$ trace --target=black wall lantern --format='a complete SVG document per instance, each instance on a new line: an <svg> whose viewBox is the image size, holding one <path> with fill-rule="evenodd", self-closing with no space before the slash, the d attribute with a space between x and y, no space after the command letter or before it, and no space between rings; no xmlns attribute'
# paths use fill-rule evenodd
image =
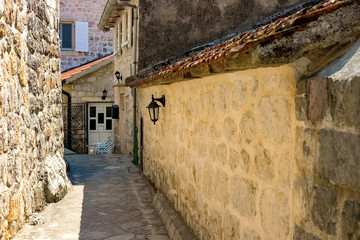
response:
<svg viewBox="0 0 360 240"><path fill-rule="evenodd" d="M120 80L122 80L122 76L120 72L118 71L117 72L116 70L115 75L120 85Z"/></svg>
<svg viewBox="0 0 360 240"><path fill-rule="evenodd" d="M107 96L107 91L105 88L102 93L103 93L102 98L102 100L105 100Z"/></svg>
<svg viewBox="0 0 360 240"><path fill-rule="evenodd" d="M165 97L163 94L161 98L154 98L153 94L151 103L145 108L148 108L151 121L153 121L155 126L155 124L159 117L159 110L160 106L154 101L157 101L161 103L164 108L165 106Z"/></svg>

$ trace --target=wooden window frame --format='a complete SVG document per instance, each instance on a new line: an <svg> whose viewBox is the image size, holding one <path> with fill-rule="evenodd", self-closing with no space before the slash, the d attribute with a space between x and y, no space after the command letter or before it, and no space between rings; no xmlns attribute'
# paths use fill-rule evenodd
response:
<svg viewBox="0 0 360 240"><path fill-rule="evenodd" d="M75 26L74 22L70 22L66 21L67 22L60 22L59 29L59 36L61 40L61 46L60 44L61 51L74 51L75 45L74 47L75 43L75 35L74 24ZM71 39L72 37L71 42L72 45L71 48L63 48L62 45L63 40L62 35L62 24L71 24L71 30L72 34Z"/></svg>

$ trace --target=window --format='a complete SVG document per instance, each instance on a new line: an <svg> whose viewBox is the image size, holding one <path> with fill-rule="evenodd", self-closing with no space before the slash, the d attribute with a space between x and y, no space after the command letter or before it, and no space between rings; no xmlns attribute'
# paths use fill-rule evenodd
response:
<svg viewBox="0 0 360 240"><path fill-rule="evenodd" d="M88 39L89 31L88 22L76 21L72 23L60 23L60 31L59 33L61 41L61 50L73 50L83 52L88 52L89 48L89 37Z"/></svg>
<svg viewBox="0 0 360 240"><path fill-rule="evenodd" d="M60 23L60 33L59 33L61 41L61 50L73 50L73 24L71 23Z"/></svg>
<svg viewBox="0 0 360 240"><path fill-rule="evenodd" d="M131 8L128 9L127 18L127 23L128 25L127 30L128 40L127 38L128 42L128 46L131 47L132 43L132 34L133 20L132 13L133 9Z"/></svg>
<svg viewBox="0 0 360 240"><path fill-rule="evenodd" d="M111 119L112 115L112 107L106 107L106 115L107 119L109 116Z"/></svg>
<svg viewBox="0 0 360 240"><path fill-rule="evenodd" d="M119 29L117 25L119 24L116 24L114 28L114 51L115 53L119 50L118 45L119 39L118 41L119 32L118 34Z"/></svg>
<svg viewBox="0 0 360 240"><path fill-rule="evenodd" d="M96 117L96 107L90 107L90 117Z"/></svg>
<svg viewBox="0 0 360 240"><path fill-rule="evenodd" d="M96 119L90 119L90 130L96 130Z"/></svg>
<svg viewBox="0 0 360 240"><path fill-rule="evenodd" d="M98 113L98 124L104 124L104 113Z"/></svg>
<svg viewBox="0 0 360 240"><path fill-rule="evenodd" d="M106 130L112 130L112 119L106 119Z"/></svg>
<svg viewBox="0 0 360 240"><path fill-rule="evenodd" d="M119 51L121 51L122 39L122 21L120 17L120 20L119 20L117 25L118 29L118 39L117 37L118 43L118 47Z"/></svg>
<svg viewBox="0 0 360 240"><path fill-rule="evenodd" d="M119 21L117 26L118 28L118 37L119 47L121 48L125 46L131 47L132 43L132 38L133 18L133 11L130 7L130 9L122 15Z"/></svg>
<svg viewBox="0 0 360 240"><path fill-rule="evenodd" d="M127 23L128 25L127 20L127 14L124 14L122 17L122 23L121 21L122 27L122 42L121 47L122 47L128 44L128 41L127 36L128 38L127 30L127 26L128 28Z"/></svg>

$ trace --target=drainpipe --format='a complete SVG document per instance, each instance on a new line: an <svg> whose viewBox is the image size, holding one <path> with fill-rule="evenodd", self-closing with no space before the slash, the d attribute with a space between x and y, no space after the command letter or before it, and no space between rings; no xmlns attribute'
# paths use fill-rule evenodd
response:
<svg viewBox="0 0 360 240"><path fill-rule="evenodd" d="M137 6L123 1L118 0L118 3L125 5L134 9L134 19L133 40L133 70L132 72L135 77L137 73L137 34L138 10ZM133 163L137 165L137 150L138 152L137 145L137 135L136 114L136 109L137 95L136 88L133 88L133 134L134 132L133 140L134 158Z"/></svg>
<svg viewBox="0 0 360 240"><path fill-rule="evenodd" d="M133 72L135 77L137 73L137 27L138 17L137 8L135 8L134 21L135 21L134 25L134 29L133 33L134 37L133 46L133 65L134 69ZM138 162L137 151L138 151L137 146L137 135L135 135L137 133L136 116L136 110L137 94L137 90L138 89L134 88L134 133L134 162L137 166Z"/></svg>
<svg viewBox="0 0 360 240"><path fill-rule="evenodd" d="M67 91L62 90L62 94L66 95L68 100L67 107L67 122L68 126L67 127L67 134L68 146L66 147L72 148L71 131L71 97L70 93L66 92Z"/></svg>

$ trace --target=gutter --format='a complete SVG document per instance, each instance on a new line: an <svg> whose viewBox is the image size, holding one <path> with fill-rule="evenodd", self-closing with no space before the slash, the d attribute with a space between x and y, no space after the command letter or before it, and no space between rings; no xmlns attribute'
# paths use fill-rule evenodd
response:
<svg viewBox="0 0 360 240"><path fill-rule="evenodd" d="M70 93L67 92L62 89L62 94L64 94L67 98L67 124L68 124L67 128L67 132L68 142L67 141L68 146L66 147L71 148L72 144L72 140L69 136L71 135L71 123L72 125L71 118L71 107L70 107L72 102Z"/></svg>
<svg viewBox="0 0 360 240"><path fill-rule="evenodd" d="M105 32L109 31L110 29L106 27L106 23L109 19L112 12L114 8L117 4L117 0L108 0L106 4L103 12L98 25L99 29Z"/></svg>

